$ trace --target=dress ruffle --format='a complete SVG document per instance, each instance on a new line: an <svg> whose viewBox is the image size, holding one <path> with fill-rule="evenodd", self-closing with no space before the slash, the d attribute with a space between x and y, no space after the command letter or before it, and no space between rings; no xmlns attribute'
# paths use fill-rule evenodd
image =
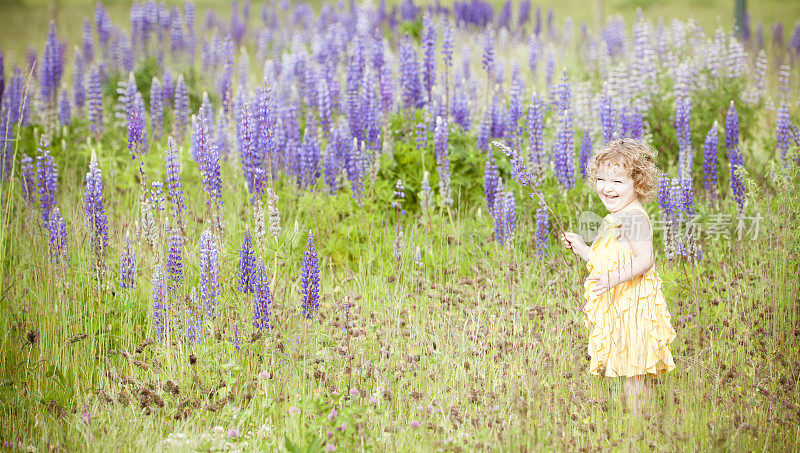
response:
<svg viewBox="0 0 800 453"><path fill-rule="evenodd" d="M588 352L591 358L589 368L591 374L601 374L611 377L666 373L676 368L669 345L676 336L661 288L662 281L653 267L642 275L618 285L602 295L596 295L593 290L596 281L587 279L584 284L585 289L584 322L589 330L589 341ZM590 274L611 272L632 261L633 254L618 241L620 223L610 214L604 220L605 228L601 236L592 246L592 258L586 263Z"/></svg>

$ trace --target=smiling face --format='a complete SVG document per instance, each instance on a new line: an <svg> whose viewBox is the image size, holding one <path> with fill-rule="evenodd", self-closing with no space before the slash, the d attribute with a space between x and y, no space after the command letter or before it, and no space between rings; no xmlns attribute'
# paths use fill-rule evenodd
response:
<svg viewBox="0 0 800 453"><path fill-rule="evenodd" d="M597 175L596 190L600 199L609 212L616 213L622 210L632 202L638 198L637 194L634 187L634 182L625 169L619 165L604 165L597 168Z"/></svg>

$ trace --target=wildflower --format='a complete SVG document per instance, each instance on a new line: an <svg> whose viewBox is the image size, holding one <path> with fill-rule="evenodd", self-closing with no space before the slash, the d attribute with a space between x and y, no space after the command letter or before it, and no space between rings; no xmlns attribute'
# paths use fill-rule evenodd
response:
<svg viewBox="0 0 800 453"><path fill-rule="evenodd" d="M219 275L219 252L217 242L210 230L204 230L201 235L200 240L200 249L199 253L200 261L200 296L203 302L203 305L209 317L213 318L218 316L218 297L220 292Z"/></svg>
<svg viewBox="0 0 800 453"><path fill-rule="evenodd" d="M259 259L253 276L254 282L253 287L254 291L254 320L253 324L258 330L269 329L270 315L270 306L272 302L269 285L269 279L264 267L263 260Z"/></svg>
<svg viewBox="0 0 800 453"><path fill-rule="evenodd" d="M163 340L164 337L169 330L169 320L168 305L166 299L166 288L164 283L163 268L160 263L156 263L152 281L153 315L154 324L156 335L159 340Z"/></svg>
<svg viewBox="0 0 800 453"><path fill-rule="evenodd" d="M435 131L435 148L436 152L437 168L440 177L439 186L443 206L450 207L454 204L451 196L450 175L450 165L448 148L449 130L447 120L441 117L437 117Z"/></svg>
<svg viewBox="0 0 800 453"><path fill-rule="evenodd" d="M249 231L249 227L246 226L242 246L240 252L238 282L238 290L244 293L252 293L254 290L256 264L251 235Z"/></svg>
<svg viewBox="0 0 800 453"><path fill-rule="evenodd" d="M303 258L302 281L302 306L303 314L307 319L311 318L312 312L318 311L319 307L319 273L318 260L313 233L309 230L306 249Z"/></svg>
<svg viewBox="0 0 800 453"><path fill-rule="evenodd" d="M358 389L356 387L352 387L349 392L350 396L357 396L359 393Z"/></svg>
<svg viewBox="0 0 800 453"><path fill-rule="evenodd" d="M298 414L301 412L299 407L292 406L288 409L288 413L292 415L294 414Z"/></svg>
<svg viewBox="0 0 800 453"><path fill-rule="evenodd" d="M227 437L230 438L236 438L240 436L240 433L238 429L236 428L232 428L227 431Z"/></svg>
<svg viewBox="0 0 800 453"><path fill-rule="evenodd" d="M180 163L177 148L174 139L168 136L167 147L165 157L165 182L172 205L173 215L179 228L183 230L184 228L182 212L186 210L184 199L180 173Z"/></svg>
<svg viewBox="0 0 800 453"><path fill-rule="evenodd" d="M327 445L326 443L325 451L328 452L333 452L337 450L337 446L334 444L328 443Z"/></svg>
<svg viewBox="0 0 800 453"><path fill-rule="evenodd" d="M120 261L120 288L135 288L136 260L136 256L131 244L129 232L126 232L126 241Z"/></svg>
<svg viewBox="0 0 800 453"><path fill-rule="evenodd" d="M182 239L179 229L173 228L168 240L167 263L167 279L170 292L176 291L179 287L181 283L183 274L182 269Z"/></svg>
<svg viewBox="0 0 800 453"><path fill-rule="evenodd" d="M406 211L402 207L402 203L405 198L404 186L402 180L398 179L396 183L395 190L393 194L393 200L390 207L395 208L399 211L399 215L405 215Z"/></svg>
<svg viewBox="0 0 800 453"><path fill-rule="evenodd" d="M715 200L717 197L718 159L718 125L715 120L704 141L704 164L703 168L704 182L704 186L711 199Z"/></svg>
<svg viewBox="0 0 800 453"><path fill-rule="evenodd" d="M410 422L410 427L413 429L418 429L420 425L418 421L414 420Z"/></svg>
<svg viewBox="0 0 800 453"><path fill-rule="evenodd" d="M102 134L103 130L103 114L102 91L100 72L97 66L94 65L90 68L87 80L87 101L88 107L87 112L90 130L94 135L98 136Z"/></svg>
<svg viewBox="0 0 800 453"><path fill-rule="evenodd" d="M271 378L271 374L269 371L265 370L264 370L259 373L259 377L262 379L269 379Z"/></svg>
<svg viewBox="0 0 800 453"><path fill-rule="evenodd" d="M103 266L103 262L108 244L108 228L106 214L103 201L103 185L102 176L99 168L96 154L93 149L89 170L86 175L86 186L85 203L87 222L90 232L90 242L94 257L95 271L101 271Z"/></svg>
<svg viewBox="0 0 800 453"><path fill-rule="evenodd" d="M40 206L43 223L48 221L50 214L50 210L54 208L56 204L56 197L58 190L58 171L54 160L49 149L49 141L46 135L42 134L40 138L40 155L36 157L36 176L38 187Z"/></svg>

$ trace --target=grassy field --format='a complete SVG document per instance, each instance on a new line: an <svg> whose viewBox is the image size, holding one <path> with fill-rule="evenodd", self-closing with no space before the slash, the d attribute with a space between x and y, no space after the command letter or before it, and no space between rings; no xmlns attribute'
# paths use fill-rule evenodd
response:
<svg viewBox="0 0 800 453"><path fill-rule="evenodd" d="M423 214L417 205L422 167L433 170L433 143L419 152L414 145L414 127L423 114L404 110L387 115L383 127L387 150L366 182L362 207L346 191L329 196L323 184L301 191L289 175L275 180L282 231L255 244L272 278L271 330L259 333L252 325L253 298L237 290L238 259L245 229L258 223L236 151L221 162L224 230L220 232L221 316L200 321L201 343L187 341L187 308L198 309L189 289L198 287L200 232L213 227L198 167L191 158L189 136L179 147L187 209L183 251L184 284L173 302L175 323L164 341L154 340L152 279L157 262L163 262L171 211L158 212L156 245L135 239L140 206L140 174L128 152L125 127L112 127L111 97L118 74L104 87L107 130L100 140L89 133L85 114L64 127L49 126L36 114L32 125L14 130L15 174L4 183L0 259L0 445L3 451L174 451L262 450L415 451L800 450L800 242L800 174L793 154L782 169L775 154L775 73L771 70L767 100L751 105L739 104L746 80L710 83L694 93L693 138L697 151L711 123L724 120L729 100L735 97L741 113L748 218L759 215L762 222L738 238L726 160L719 167L722 198L715 205L702 188L699 157L695 165L697 212L704 218L724 214L735 223L700 237L705 257L696 267L681 259L664 259L662 234L655 236L656 264L677 336L671 348L678 368L656 379L654 396L642 418L633 417L623 403L621 384L614 379L587 375L587 337L582 311L586 265L551 239L546 259L535 253L535 199L508 176L506 157L495 151L501 173L517 199L518 224L511 248L498 245L483 199L484 153L477 150L475 133L453 128L449 136L457 206ZM22 199L19 176L21 155L36 156L39 136L45 128L53 133L52 153L59 168L58 204L68 225L68 268L60 271L51 262L49 237L38 208ZM102 173L110 236L103 277L95 276L84 204L86 171L94 151ZM6 55L22 51L30 42L42 49L47 3L22 2L0 4L0 38ZM605 1L606 12L618 11L630 20L640 6L648 18L693 16L709 30L718 24L730 29L730 2L665 2ZM648 139L659 148L660 169L674 173L677 162L669 69L660 67L659 100L648 114ZM578 176L577 186L565 191L549 169L540 190L573 232L583 210L606 214L595 195ZM301 264L308 232L313 231L320 259L320 311L311 320L301 314ZM800 5L766 1L752 6L755 21L785 20L786 34L800 13ZM92 1L58 8L62 33L75 44L84 14L91 14ZM119 264L127 232L134 236L137 266L135 289L119 286ZM162 179L166 138L153 141L141 167L150 181ZM214 88L214 78L195 68L187 71L193 101ZM388 207L399 174L406 184L408 216L400 216ZM591 10L572 0L554 7L557 22L574 10L576 22L591 19ZM580 68L577 53L564 56L577 84L600 74ZM137 62L137 82L153 77L153 58ZM107 4L114 19L127 17L128 2ZM507 61L524 51L512 46L497 51ZM473 71L480 71L480 50L473 49ZM547 143L553 138L554 120L548 116ZM658 204L646 205L653 219L658 217ZM397 243L396 225L403 226L404 242ZM537 78L529 81L532 89L543 88ZM796 65L789 85L798 86ZM792 103L792 119L797 125L798 109Z"/></svg>

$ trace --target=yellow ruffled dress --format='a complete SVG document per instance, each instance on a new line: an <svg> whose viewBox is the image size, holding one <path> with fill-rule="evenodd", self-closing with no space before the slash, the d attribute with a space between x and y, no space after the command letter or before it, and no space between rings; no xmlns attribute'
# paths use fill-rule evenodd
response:
<svg viewBox="0 0 800 453"><path fill-rule="evenodd" d="M585 290L584 322L589 330L588 352L590 356L589 373L614 377L666 373L676 368L669 344L676 338L676 333L670 322L671 318L661 288L662 282L654 266L643 274L631 280L617 285L598 297L593 290L596 281L587 279L584 284ZM590 274L611 272L631 261L633 254L629 247L619 241L621 223L615 215L609 214L604 218L600 233L592 245L592 255L586 266Z"/></svg>

